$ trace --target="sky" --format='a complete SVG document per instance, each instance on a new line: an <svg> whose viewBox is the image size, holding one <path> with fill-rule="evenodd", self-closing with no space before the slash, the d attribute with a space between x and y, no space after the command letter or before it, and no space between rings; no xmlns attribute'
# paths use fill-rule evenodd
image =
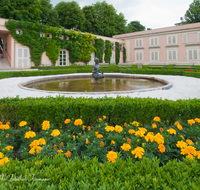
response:
<svg viewBox="0 0 200 190"><path fill-rule="evenodd" d="M113 5L113 6L119 15L120 11L124 15L127 22L138 20L143 25L147 28L151 28L152 29L174 26L175 23L177 23L181 22L180 17L184 17L185 13L189 9L189 5L194 1L192 0L106 0L107 3ZM82 9L85 6L94 4L98 1L96 0L75 0ZM51 5L52 3L54 7L55 6L62 1L69 2L72 0L51 0ZM103 0L99 0L100 3Z"/></svg>

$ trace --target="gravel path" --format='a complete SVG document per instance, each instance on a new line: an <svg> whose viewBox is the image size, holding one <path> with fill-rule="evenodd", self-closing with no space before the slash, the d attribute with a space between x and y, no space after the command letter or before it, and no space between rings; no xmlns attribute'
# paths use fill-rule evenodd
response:
<svg viewBox="0 0 200 190"><path fill-rule="evenodd" d="M107 94L107 97L114 97L121 96L126 97L124 96L146 98L148 97L162 99L168 99L172 100L183 99L191 99L196 98L200 99L200 79L191 77L176 76L166 75L140 75L143 76L150 76L166 80L173 83L173 87L168 90L158 90L142 92L138 92L121 94ZM1 79L0 82L0 87L1 89L0 94L0 98L9 97L14 97L19 96L20 98L31 97L45 97L50 96L55 97L59 95L61 96L70 97L91 97L96 98L105 96L104 94L100 94L90 95L86 93L84 94L60 94L55 92L51 93L43 91L24 90L18 86L19 83L23 83L28 81L37 79L41 78L52 77L50 76L40 76L38 77L21 77L15 78ZM63 76L61 75L55 75L58 76Z"/></svg>

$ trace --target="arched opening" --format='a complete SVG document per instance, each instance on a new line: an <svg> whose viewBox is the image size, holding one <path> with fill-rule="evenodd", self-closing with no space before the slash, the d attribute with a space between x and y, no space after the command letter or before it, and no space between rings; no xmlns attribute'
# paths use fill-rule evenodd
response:
<svg viewBox="0 0 200 190"><path fill-rule="evenodd" d="M0 37L0 59L4 58L4 39Z"/></svg>

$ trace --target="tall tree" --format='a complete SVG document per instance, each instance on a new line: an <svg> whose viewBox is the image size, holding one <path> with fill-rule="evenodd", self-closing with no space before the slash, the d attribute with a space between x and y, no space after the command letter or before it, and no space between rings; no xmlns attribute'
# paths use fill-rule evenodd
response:
<svg viewBox="0 0 200 190"><path fill-rule="evenodd" d="M40 0L41 4L41 12L40 16L41 18L40 22L45 25L54 26L59 26L59 23L57 17L58 13L57 12L53 7L53 6L50 2L50 0Z"/></svg>
<svg viewBox="0 0 200 190"><path fill-rule="evenodd" d="M81 30L83 30L84 21L85 19L84 14L80 7L75 1L69 2L64 2L62 1L56 5L55 10L56 10L58 14L58 18L60 26L61 26L67 29L75 28Z"/></svg>
<svg viewBox="0 0 200 190"><path fill-rule="evenodd" d="M182 16L181 19L183 24L193 23L198 22L200 22L200 2L198 1L193 1L193 3L191 3L189 8L186 12L184 18Z"/></svg>
<svg viewBox="0 0 200 190"><path fill-rule="evenodd" d="M102 2L96 2L98 3L91 5L93 6L87 6L83 7L83 11L85 15L86 20L85 27L85 31L95 34L100 35L107 36L111 37L111 36L119 34L124 33L125 29L126 21L123 14L121 13L118 15L114 7L113 6L108 4L104 1Z"/></svg>
<svg viewBox="0 0 200 190"><path fill-rule="evenodd" d="M126 29L126 33L128 33L140 31L144 31L145 29L145 25L144 27L141 23L140 25L140 21L132 21L127 25Z"/></svg>
<svg viewBox="0 0 200 190"><path fill-rule="evenodd" d="M40 1L38 0L2 0L2 4L0 6L0 17L10 19L19 20L21 21L38 22L40 21L41 8Z"/></svg>

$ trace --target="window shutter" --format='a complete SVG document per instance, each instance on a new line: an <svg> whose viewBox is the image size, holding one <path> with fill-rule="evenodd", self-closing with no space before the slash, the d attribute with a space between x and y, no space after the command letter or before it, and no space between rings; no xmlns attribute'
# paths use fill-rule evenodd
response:
<svg viewBox="0 0 200 190"><path fill-rule="evenodd" d="M189 60L192 60L192 50L189 50Z"/></svg>
<svg viewBox="0 0 200 190"><path fill-rule="evenodd" d="M194 60L197 60L198 56L197 58L197 50L194 50Z"/></svg>
<svg viewBox="0 0 200 190"><path fill-rule="evenodd" d="M172 51L169 51L169 60L172 60Z"/></svg>
<svg viewBox="0 0 200 190"><path fill-rule="evenodd" d="M198 42L200 42L200 31L198 34Z"/></svg>
<svg viewBox="0 0 200 190"><path fill-rule="evenodd" d="M155 45L154 44L154 41L152 37L151 39L151 46Z"/></svg>
<svg viewBox="0 0 200 190"><path fill-rule="evenodd" d="M142 61L142 52L140 52L140 61Z"/></svg>
<svg viewBox="0 0 200 190"><path fill-rule="evenodd" d="M158 38L155 38L155 45L158 45Z"/></svg>
<svg viewBox="0 0 200 190"><path fill-rule="evenodd" d="M158 61L158 52L155 52L155 60Z"/></svg>
<svg viewBox="0 0 200 190"><path fill-rule="evenodd" d="M168 44L171 44L171 36L168 36Z"/></svg>
<svg viewBox="0 0 200 190"><path fill-rule="evenodd" d="M184 34L183 33L182 40L183 43L187 43L187 36L188 35Z"/></svg>
<svg viewBox="0 0 200 190"><path fill-rule="evenodd" d="M139 53L136 53L136 59L138 62L139 58Z"/></svg>
<svg viewBox="0 0 200 190"><path fill-rule="evenodd" d="M140 40L140 47L142 47L142 40Z"/></svg>
<svg viewBox="0 0 200 190"><path fill-rule="evenodd" d="M139 46L138 41L137 39L136 41L136 47L138 47Z"/></svg>
<svg viewBox="0 0 200 190"><path fill-rule="evenodd" d="M151 52L151 59L153 62L154 58L154 52Z"/></svg>
<svg viewBox="0 0 200 190"><path fill-rule="evenodd" d="M176 36L173 36L173 44L176 44Z"/></svg>
<svg viewBox="0 0 200 190"><path fill-rule="evenodd" d="M176 55L176 51L173 51L173 60L177 60Z"/></svg>

